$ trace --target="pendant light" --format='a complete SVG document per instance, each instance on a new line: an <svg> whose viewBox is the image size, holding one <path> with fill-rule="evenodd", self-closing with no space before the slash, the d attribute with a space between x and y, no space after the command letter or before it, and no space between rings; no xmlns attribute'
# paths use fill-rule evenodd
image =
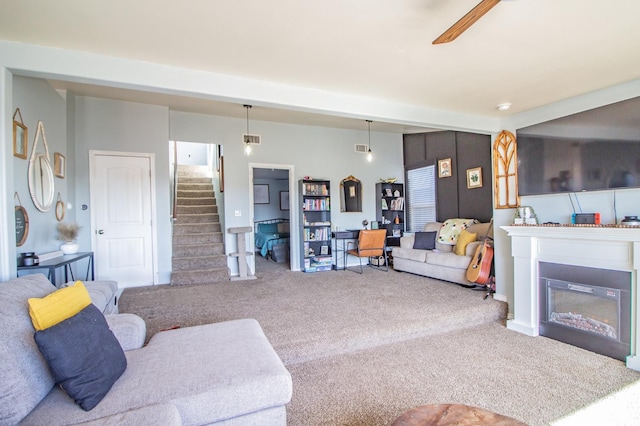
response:
<svg viewBox="0 0 640 426"><path fill-rule="evenodd" d="M244 141L243 141L245 146L244 149L245 155L249 156L252 152L250 135L249 130L249 109L253 107L250 105L245 104L244 106L246 109L246 133L244 136Z"/></svg>
<svg viewBox="0 0 640 426"><path fill-rule="evenodd" d="M371 133L370 126L372 121L370 120L366 120L368 125L368 141L369 139L368 147L368 151L366 157L368 162L372 162L373 160L373 156L371 148Z"/></svg>

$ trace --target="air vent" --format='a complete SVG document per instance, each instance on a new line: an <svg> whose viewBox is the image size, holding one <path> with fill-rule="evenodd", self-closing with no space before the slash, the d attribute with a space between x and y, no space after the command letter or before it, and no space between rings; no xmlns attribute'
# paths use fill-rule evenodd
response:
<svg viewBox="0 0 640 426"><path fill-rule="evenodd" d="M260 145L261 143L261 139L260 135L250 134L243 134L243 141L245 144L256 145Z"/></svg>
<svg viewBox="0 0 640 426"><path fill-rule="evenodd" d="M365 144L355 144L355 152L361 153L365 153L365 155L368 151L368 146Z"/></svg>

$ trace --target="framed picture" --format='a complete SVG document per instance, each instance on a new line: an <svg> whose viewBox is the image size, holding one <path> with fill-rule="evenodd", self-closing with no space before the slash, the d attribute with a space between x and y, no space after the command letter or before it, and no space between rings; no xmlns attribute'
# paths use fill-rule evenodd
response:
<svg viewBox="0 0 640 426"><path fill-rule="evenodd" d="M328 245L322 245L321 247L320 254L323 255L327 255L329 251L329 249Z"/></svg>
<svg viewBox="0 0 640 426"><path fill-rule="evenodd" d="M447 159L442 159L438 161L438 176L439 178L450 177L452 176L452 165L451 158L445 158Z"/></svg>
<svg viewBox="0 0 640 426"><path fill-rule="evenodd" d="M280 210L289 210L289 191L280 191L279 196L280 194Z"/></svg>
<svg viewBox="0 0 640 426"><path fill-rule="evenodd" d="M471 189L474 188L480 188L483 186L482 177L482 172L481 167L476 167L478 168L467 169L466 173L467 175L467 188Z"/></svg>
<svg viewBox="0 0 640 426"><path fill-rule="evenodd" d="M55 154L54 152L54 172L55 176L63 179L65 178L66 164L66 157L61 154L56 152Z"/></svg>
<svg viewBox="0 0 640 426"><path fill-rule="evenodd" d="M393 229L392 232L392 236L395 237L401 237L401 229Z"/></svg>
<svg viewBox="0 0 640 426"><path fill-rule="evenodd" d="M254 196L254 204L270 204L269 193L269 184L253 184Z"/></svg>
<svg viewBox="0 0 640 426"><path fill-rule="evenodd" d="M27 159L27 138L28 128L23 124L19 122L14 120L13 123L13 155L19 158Z"/></svg>

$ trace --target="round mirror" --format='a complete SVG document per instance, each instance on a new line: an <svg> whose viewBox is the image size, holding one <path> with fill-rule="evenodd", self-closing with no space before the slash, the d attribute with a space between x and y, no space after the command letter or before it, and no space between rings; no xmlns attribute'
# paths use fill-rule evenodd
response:
<svg viewBox="0 0 640 426"><path fill-rule="evenodd" d="M26 240L29 232L29 219L28 214L25 208L21 206L15 206L15 218L16 240L16 246L21 247Z"/></svg>
<svg viewBox="0 0 640 426"><path fill-rule="evenodd" d="M48 158L42 153L34 153L30 159L28 171L28 184L31 197L37 209L44 212L50 210L54 199L54 179L52 169Z"/></svg>

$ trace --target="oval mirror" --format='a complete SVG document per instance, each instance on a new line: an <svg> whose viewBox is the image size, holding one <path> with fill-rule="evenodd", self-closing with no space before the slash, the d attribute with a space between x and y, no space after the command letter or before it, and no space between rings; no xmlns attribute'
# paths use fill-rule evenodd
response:
<svg viewBox="0 0 640 426"><path fill-rule="evenodd" d="M50 210L54 199L54 180L51 165L47 157L42 153L33 153L30 159L28 170L28 184L31 197L37 209L44 212Z"/></svg>

